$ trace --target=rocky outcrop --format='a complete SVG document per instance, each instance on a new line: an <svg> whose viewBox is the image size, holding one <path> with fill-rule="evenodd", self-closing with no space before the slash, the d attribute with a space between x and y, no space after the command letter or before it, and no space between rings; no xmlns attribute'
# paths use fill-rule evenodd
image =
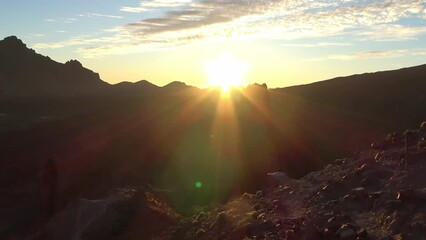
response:
<svg viewBox="0 0 426 240"><path fill-rule="evenodd" d="M423 170L426 165L426 147L419 147L419 143L425 139L426 133L424 129L413 131L408 140L403 135L393 134L382 141L373 144L372 149L361 152L351 158L339 159L320 171L311 173L299 180L288 180L280 186L252 194L246 193L237 199L210 211L200 212L185 220L161 239L325 239L348 240L377 239L426 239L426 177ZM407 170L404 163L408 159Z"/></svg>

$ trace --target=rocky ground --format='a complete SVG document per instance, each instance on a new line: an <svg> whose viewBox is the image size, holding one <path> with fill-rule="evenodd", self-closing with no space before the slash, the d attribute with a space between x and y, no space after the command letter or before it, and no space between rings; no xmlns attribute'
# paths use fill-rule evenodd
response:
<svg viewBox="0 0 426 240"><path fill-rule="evenodd" d="M161 191L150 186L112 190L105 198L95 200L81 199L73 201L65 208L24 236L20 234L5 236L0 239L71 239L155 239L159 240L174 239L332 239L340 240L385 239L393 240L426 239L426 139L426 122L420 129L407 131L403 134L390 134L382 141L373 143L370 149L356 154L352 158L338 159L320 171L313 172L298 180L290 179L283 184L253 193L245 193L240 197L214 209L206 209L188 217L180 216L163 200Z"/></svg>
<svg viewBox="0 0 426 240"><path fill-rule="evenodd" d="M291 180L281 186L252 194L246 193L237 199L210 211L202 211L190 217L182 219L179 224L170 228L154 239L336 239L340 240L371 239L426 239L426 176L425 172L426 160L426 124L420 129L399 135L395 133L388 136L381 142L373 143L371 149L358 153L353 158L339 159L322 170L308 175L298 180ZM408 144L406 144L406 135L408 135ZM406 169L405 160L408 160Z"/></svg>

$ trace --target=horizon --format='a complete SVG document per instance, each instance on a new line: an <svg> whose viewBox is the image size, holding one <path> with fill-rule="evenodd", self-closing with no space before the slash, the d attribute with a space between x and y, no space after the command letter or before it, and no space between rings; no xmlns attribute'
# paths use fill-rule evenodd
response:
<svg viewBox="0 0 426 240"><path fill-rule="evenodd" d="M426 10L423 1L403 1L381 2L365 0L361 1L304 2L290 1L243 2L199 1L183 0L177 1L159 0L149 1L129 0L117 2L113 1L67 2L46 0L41 3L25 0L20 2L6 1L0 11L4 25L0 31L3 37L14 35L23 40L30 48L59 62L77 59L87 68L99 73L102 79L110 84L146 80L158 86L164 86L171 82L178 81L200 88L208 87L217 80L211 80L212 74L205 71L209 62L220 61L222 55L230 54L235 66L244 66L239 73L239 81L246 84L265 83L271 88L287 87L306 84L342 76L396 69L424 64L426 60ZM224 65L216 64L219 68Z"/></svg>
<svg viewBox="0 0 426 240"><path fill-rule="evenodd" d="M335 79L338 78L343 78L348 77L365 74L380 73L380 72L395 71L407 68L411 68L426 65L426 63L422 63L417 65L411 66L407 66L399 68L391 69L387 69L375 71L367 72L361 72L355 73L348 75L344 75L332 76L327 79L321 79L310 82L304 83L296 83L295 85L279 86L271 87L267 85L268 89L277 89L290 87L294 87L312 84ZM104 80L99 72L100 77L100 81L101 80L111 85L114 85L122 83L136 83L145 81L157 87L165 87L171 84L176 83L182 83L189 87L195 87L199 89L220 88L222 87L219 85L215 85L197 86L191 85L184 81L176 80L172 81L159 85L153 82L148 79L142 79L134 81L120 81L112 83ZM236 86L228 86L226 92L231 88L241 88L239 87L245 88L249 86L249 85L253 85L258 84L258 85L267 84L264 82L252 82L248 83L243 83ZM31 48L27 46L25 46L29 49L36 51L35 53L44 56L49 57L52 61L64 64L69 61L75 60L81 63L79 59L72 58L67 60L64 62L58 61L54 59L47 55L44 55ZM23 40L18 36L12 35L4 38L3 40L10 37L15 37L19 40ZM82 67L93 71L93 70L82 64ZM27 44L24 41L23 44Z"/></svg>

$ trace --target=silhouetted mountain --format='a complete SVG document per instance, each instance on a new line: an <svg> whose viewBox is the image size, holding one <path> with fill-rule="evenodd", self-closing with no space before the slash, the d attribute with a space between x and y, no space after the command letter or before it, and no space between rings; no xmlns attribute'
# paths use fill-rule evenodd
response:
<svg viewBox="0 0 426 240"><path fill-rule="evenodd" d="M98 74L85 68L76 60L71 60L64 64L56 62L47 57L37 54L34 50L28 49L22 41L14 36L6 38L0 42L0 88L4 96L68 96L91 95L104 91L110 86L100 79Z"/></svg>
<svg viewBox="0 0 426 240"><path fill-rule="evenodd" d="M183 89L189 86L187 85L183 82L178 81L174 81L164 86L163 87L163 88L167 88L175 90L177 90Z"/></svg>
<svg viewBox="0 0 426 240"><path fill-rule="evenodd" d="M114 85L113 84L112 90L111 90L114 95L119 96L128 96L139 97L145 95L159 94L158 93L159 87L153 84L146 80L140 80L142 81L134 82L121 82Z"/></svg>
<svg viewBox="0 0 426 240"><path fill-rule="evenodd" d="M404 126L409 126L415 124L421 119L426 117L425 112L419 109L426 109L426 69L426 65L405 68L397 70L361 74L345 77L340 77L325 81L317 82L311 84L278 89L282 93L288 94L329 108L339 109L358 116L368 118L369 120L384 124L388 127L399 129Z"/></svg>

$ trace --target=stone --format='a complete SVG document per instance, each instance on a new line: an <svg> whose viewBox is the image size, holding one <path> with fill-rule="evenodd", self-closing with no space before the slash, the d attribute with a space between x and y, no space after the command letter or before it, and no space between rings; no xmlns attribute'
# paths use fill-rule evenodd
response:
<svg viewBox="0 0 426 240"><path fill-rule="evenodd" d="M196 236L199 236L197 237L205 235L205 230L204 229L200 229L196 232Z"/></svg>
<svg viewBox="0 0 426 240"><path fill-rule="evenodd" d="M417 199L422 200L426 200L426 188L422 188L424 189L415 189L414 191L414 195Z"/></svg>
<svg viewBox="0 0 426 240"><path fill-rule="evenodd" d="M295 234L294 230L286 230L285 235L285 239L287 240L294 239L295 235Z"/></svg>
<svg viewBox="0 0 426 240"><path fill-rule="evenodd" d="M352 188L351 192L355 197L360 198L366 198L368 194L367 193L364 187L358 187L353 189Z"/></svg>
<svg viewBox="0 0 426 240"><path fill-rule="evenodd" d="M346 228L346 229L341 230L339 234L339 240L355 240L357 239L357 235L356 231L350 228Z"/></svg>
<svg viewBox="0 0 426 240"><path fill-rule="evenodd" d="M366 237L368 234L366 229L365 228L361 228L357 231L357 235L360 237Z"/></svg>

